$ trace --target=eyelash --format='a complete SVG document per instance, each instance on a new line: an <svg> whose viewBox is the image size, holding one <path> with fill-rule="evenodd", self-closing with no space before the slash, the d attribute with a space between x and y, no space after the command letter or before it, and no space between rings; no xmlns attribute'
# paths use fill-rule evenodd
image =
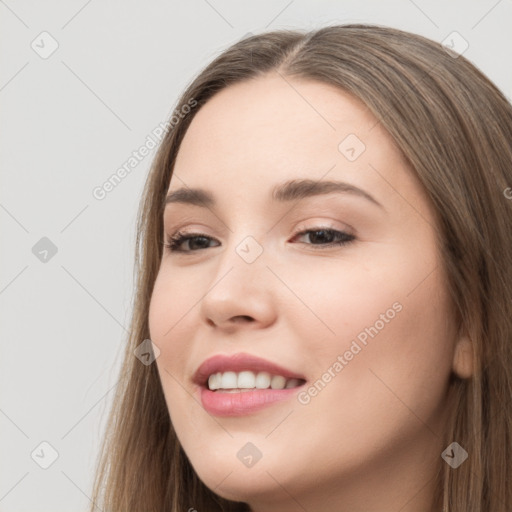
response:
<svg viewBox="0 0 512 512"><path fill-rule="evenodd" d="M328 228L317 227L312 229L301 231L295 234L294 238L305 234L319 232L325 232L333 234L342 239L335 242L331 242L326 244L316 244L321 246L316 248L314 244L306 244L311 245L317 250L338 246L344 246L354 241L355 237L345 232ZM185 250L177 248L185 241L196 238L206 238L210 240L214 240L213 238L201 233L184 233L179 231L168 238L164 244L165 248L170 252L175 252L188 253L197 252L202 249L190 250Z"/></svg>

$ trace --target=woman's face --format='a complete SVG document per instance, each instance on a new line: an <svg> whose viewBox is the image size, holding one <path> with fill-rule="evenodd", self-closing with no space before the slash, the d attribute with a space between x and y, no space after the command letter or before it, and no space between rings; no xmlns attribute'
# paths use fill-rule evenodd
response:
<svg viewBox="0 0 512 512"><path fill-rule="evenodd" d="M149 311L150 337L161 353L156 361L174 430L199 478L216 493L228 499L248 502L255 511L355 510L429 510L434 474L445 446L442 436L447 410L446 392L457 340L453 316L437 244L433 210L416 178L388 135L359 101L330 85L270 75L223 89L198 111L181 144L168 193L201 188L212 198L185 202L184 193L167 202L163 227L167 238L179 231L197 237L178 244L174 253L165 247ZM212 384L234 389L246 385L272 388L243 391L210 390L195 381L196 371L205 360L217 355L230 356L242 353L279 365L280 370L248 361L207 369L202 384L211 372L222 376L212 378Z"/></svg>

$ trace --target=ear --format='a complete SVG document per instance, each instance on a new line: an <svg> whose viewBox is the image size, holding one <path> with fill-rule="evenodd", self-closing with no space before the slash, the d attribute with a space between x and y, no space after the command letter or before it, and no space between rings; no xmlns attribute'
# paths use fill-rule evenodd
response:
<svg viewBox="0 0 512 512"><path fill-rule="evenodd" d="M452 366L453 372L462 379L466 379L472 376L474 371L474 363L473 346L472 342L467 335L460 335L456 342Z"/></svg>

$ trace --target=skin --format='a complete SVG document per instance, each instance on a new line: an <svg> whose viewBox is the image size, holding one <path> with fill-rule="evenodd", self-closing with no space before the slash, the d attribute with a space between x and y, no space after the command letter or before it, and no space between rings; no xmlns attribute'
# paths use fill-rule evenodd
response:
<svg viewBox="0 0 512 512"><path fill-rule="evenodd" d="M164 252L149 311L150 335L161 352L156 361L173 426L199 478L223 498L248 502L254 512L334 511L339 512L428 512L441 510L433 502L433 478L446 445L443 435L449 411L448 379L452 371L466 378L473 372L468 338L458 333L438 247L434 211L418 181L388 134L363 104L348 94L324 83L282 77L272 72L264 77L231 86L214 96L195 116L179 150L169 192L184 186L206 188L216 196L217 207L207 208L176 203L168 204L164 216L165 233L172 236L178 228L212 237L210 244L182 245L189 253ZM199 365L212 354L252 353L305 375L310 387L345 353L361 332L375 324L396 302L403 306L361 350L305 405L294 396L250 415L226 418L210 416L201 406L192 376ZM271 200L270 191L276 183L299 178L345 181L371 194L384 208L353 194L332 193L284 203ZM356 240L344 246L324 247L332 239L313 237L318 226L350 232ZM348 134L356 134L367 148L352 162L337 148ZM259 242L264 252L250 265L235 250L248 235ZM249 469L237 457L237 451L249 441L264 455ZM310 228L314 233L295 235Z"/></svg>

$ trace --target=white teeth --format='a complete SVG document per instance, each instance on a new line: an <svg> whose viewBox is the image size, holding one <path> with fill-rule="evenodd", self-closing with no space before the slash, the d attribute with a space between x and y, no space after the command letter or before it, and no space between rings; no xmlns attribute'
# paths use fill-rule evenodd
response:
<svg viewBox="0 0 512 512"><path fill-rule="evenodd" d="M221 375L221 381L219 385L219 388L230 389L236 388L238 387L237 382L237 374L234 372L229 371L222 374Z"/></svg>
<svg viewBox="0 0 512 512"><path fill-rule="evenodd" d="M216 373L218 374L213 374L209 377L208 382L208 386L210 390L215 390L219 388L220 384L220 377L219 379L220 374Z"/></svg>
<svg viewBox="0 0 512 512"><path fill-rule="evenodd" d="M253 372L249 371L243 371L238 374L237 386L235 387L243 389L248 388L254 388L255 386L255 382L256 378Z"/></svg>
<svg viewBox="0 0 512 512"><path fill-rule="evenodd" d="M280 376L273 376L271 382L271 388L274 389L283 389L285 388L286 380L284 377Z"/></svg>
<svg viewBox="0 0 512 512"><path fill-rule="evenodd" d="M289 389L300 385L300 379L286 379L285 377L277 375L272 376L270 373L264 371L256 373L249 371L242 371L238 373L230 371L224 373L220 372L210 375L208 382L208 389L215 390L221 389L227 392L240 392L237 390L264 389Z"/></svg>
<svg viewBox="0 0 512 512"><path fill-rule="evenodd" d="M256 388L261 389L265 389L269 387L271 383L271 375L267 372L259 372L256 377L255 382L255 384Z"/></svg>

